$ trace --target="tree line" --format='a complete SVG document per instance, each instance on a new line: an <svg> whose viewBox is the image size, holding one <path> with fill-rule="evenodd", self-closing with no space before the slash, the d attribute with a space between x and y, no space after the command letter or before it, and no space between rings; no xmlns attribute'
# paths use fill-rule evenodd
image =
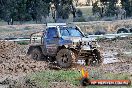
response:
<svg viewBox="0 0 132 88"><path fill-rule="evenodd" d="M52 5L53 3L55 7L54 7L56 11L56 18L68 19L67 18L69 17L69 13L72 13L74 18L75 16L75 9L72 2L74 1L70 0L0 0L0 19L5 21L9 23L7 24L13 24L14 21L19 21L21 23L24 21L28 21L32 20L37 22L42 20L42 17L46 18L47 15L48 17L50 10L51 3Z"/></svg>
<svg viewBox="0 0 132 88"><path fill-rule="evenodd" d="M52 15L55 22L59 18L63 19L67 19L69 18L69 14L72 14L73 16L73 18L75 18L77 14L81 14L82 16L82 12L79 10L77 11L73 4L73 0L0 0L0 20L4 20L5 21L9 23L7 24L13 24L15 20L16 21L19 21L21 23L25 21L32 21L41 22L43 17L45 19L49 14L51 9L51 5L54 5L53 11L54 15ZM105 16L112 16L119 12L115 9L117 9L116 6L117 0L99 0L106 9L105 12ZM132 0L121 0L122 8L126 11L126 15L127 17L132 16ZM104 16L102 14L104 11L104 9L100 9L96 2L93 5L93 13L99 12L102 15L100 16Z"/></svg>
<svg viewBox="0 0 132 88"><path fill-rule="evenodd" d="M102 4L102 8L101 8L97 5L98 3L98 1L93 4L93 14L97 12L100 14L102 15L100 16L107 16L107 17L116 15L121 14L127 15L125 16L127 17L131 17L132 15L132 0L121 0L121 4L120 2L121 6L119 6L121 7L117 6L118 0L100 0L101 4Z"/></svg>

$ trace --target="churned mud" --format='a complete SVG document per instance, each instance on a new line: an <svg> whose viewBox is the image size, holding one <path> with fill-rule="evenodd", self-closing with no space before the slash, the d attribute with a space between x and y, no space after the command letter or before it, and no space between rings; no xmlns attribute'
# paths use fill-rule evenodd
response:
<svg viewBox="0 0 132 88"><path fill-rule="evenodd" d="M12 81L12 79L14 80L22 78L28 74L35 72L43 71L45 70L49 70L49 63L45 61L37 61L30 59L27 55L26 57L26 52L28 48L27 47L29 46L25 45L20 45L14 42L2 41L0 41L0 88L7 88L13 84L11 83L16 81ZM97 68L102 69L104 72L108 72L119 73L126 72L132 74L132 55L132 40L130 39L117 39L115 40L103 41L99 41L100 49L102 58L104 59L102 65L103 66L98 67ZM30 88L29 86L33 86L35 87L31 87L32 88L36 88L36 84L30 83L30 82L28 83L23 83L24 85L22 86L28 85L25 88ZM80 65L77 65L77 66L70 68L75 70L77 69L81 69L81 67ZM92 69L93 67L85 67L89 69ZM55 84L56 86L56 83L52 83ZM86 66L81 66L84 67ZM20 87L23 88L25 87ZM64 84L63 82L62 84ZM57 86L56 88L58 88Z"/></svg>

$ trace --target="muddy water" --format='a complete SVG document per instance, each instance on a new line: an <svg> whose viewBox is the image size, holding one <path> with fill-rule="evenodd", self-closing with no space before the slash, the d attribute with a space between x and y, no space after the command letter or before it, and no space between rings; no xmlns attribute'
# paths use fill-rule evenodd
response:
<svg viewBox="0 0 132 88"><path fill-rule="evenodd" d="M111 63L120 62L120 60L119 60L114 56L118 54L117 52L113 52L105 51L102 56L102 57L104 60L103 59L103 64L107 64Z"/></svg>
<svg viewBox="0 0 132 88"><path fill-rule="evenodd" d="M103 64L107 64L111 63L120 62L120 59L119 61L117 57L116 59L116 55L119 53L115 52L105 51L102 55L103 60ZM83 60L78 60L77 63L81 65L85 65L85 61Z"/></svg>

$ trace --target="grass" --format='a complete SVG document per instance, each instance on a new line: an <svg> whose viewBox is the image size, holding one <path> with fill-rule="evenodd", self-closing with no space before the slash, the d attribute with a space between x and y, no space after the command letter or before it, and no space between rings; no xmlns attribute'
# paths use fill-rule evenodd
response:
<svg viewBox="0 0 132 88"><path fill-rule="evenodd" d="M21 24L36 24L36 22L34 21L26 21ZM4 21L0 21L0 26L7 25L8 25L8 23ZM18 21L14 21L14 25L20 25L20 22Z"/></svg>
<svg viewBox="0 0 132 88"><path fill-rule="evenodd" d="M17 44L22 45L28 45L30 43L26 41L20 41L18 42L17 43Z"/></svg>
<svg viewBox="0 0 132 88"><path fill-rule="evenodd" d="M84 7L77 7L77 9L80 9L83 13L84 16L92 16L92 7L86 6Z"/></svg>
<svg viewBox="0 0 132 88"><path fill-rule="evenodd" d="M27 27L25 27L24 30L31 30L31 28Z"/></svg>
<svg viewBox="0 0 132 88"><path fill-rule="evenodd" d="M82 76L81 75L78 71L69 71L71 70L66 71L62 70L58 71L52 70L48 70L46 71L34 73L31 75L30 74L30 79L33 81L37 82L37 84L44 87L48 87L49 84L53 82L68 82L74 85L78 86L79 83L78 78Z"/></svg>
<svg viewBox="0 0 132 88"><path fill-rule="evenodd" d="M30 79L35 82L39 85L45 88L46 86L46 88L50 85L48 84L52 84L54 82L67 82L71 84L72 85L76 86L76 87L80 86L80 83L79 78L81 77L81 73L79 71L67 70L68 71L61 70L57 71L53 70L48 70L46 71L34 73L29 76ZM111 73L107 73L101 74L99 70L91 70L93 71L89 73L90 75L90 79L128 79L132 80L132 76L129 74L125 73L119 74ZM113 87L109 86L88 86L85 88L132 88L132 86L111 86Z"/></svg>

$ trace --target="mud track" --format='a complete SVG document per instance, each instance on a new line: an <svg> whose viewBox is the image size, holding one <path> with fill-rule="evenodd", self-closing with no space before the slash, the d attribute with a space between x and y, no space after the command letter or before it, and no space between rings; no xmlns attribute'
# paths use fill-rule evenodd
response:
<svg viewBox="0 0 132 88"><path fill-rule="evenodd" d="M35 72L47 70L51 69L49 67L49 63L44 61L37 61L30 59L29 58L26 54L27 46L25 45L20 45L15 42L1 41L0 42L0 80L1 78L0 82L8 78L15 79L22 77L30 73ZM97 67L93 67L81 65L77 65L70 68L69 69L75 70L79 70L83 67L85 67L87 69L91 69L91 70L95 68L101 69L105 72L109 72L118 73L126 72L132 74L132 55L132 39L127 39L128 38L124 39L120 39L112 40L105 41L107 40L99 41L99 42L101 54L104 61L102 65L103 66ZM3 88L6 86L2 87ZM1 88L1 85L0 87Z"/></svg>

